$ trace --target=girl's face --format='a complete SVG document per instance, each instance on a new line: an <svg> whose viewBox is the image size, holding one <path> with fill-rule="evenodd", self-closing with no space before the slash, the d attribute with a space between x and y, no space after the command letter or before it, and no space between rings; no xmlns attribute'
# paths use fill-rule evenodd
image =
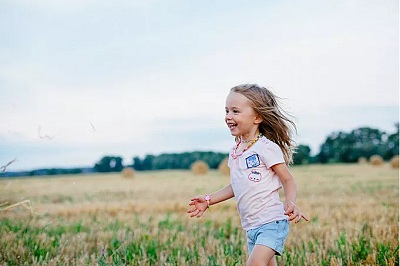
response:
<svg viewBox="0 0 400 266"><path fill-rule="evenodd" d="M226 101L226 105L225 110L226 112L225 121L229 128L233 136L243 136L244 139L251 139L255 137L259 132L258 127L262 120L260 116L256 113L250 105L250 100L242 94L231 91L228 95Z"/></svg>

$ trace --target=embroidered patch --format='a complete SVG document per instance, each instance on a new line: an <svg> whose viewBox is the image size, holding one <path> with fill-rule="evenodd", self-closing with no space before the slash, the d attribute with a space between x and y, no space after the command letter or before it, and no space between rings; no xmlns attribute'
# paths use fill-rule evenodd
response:
<svg viewBox="0 0 400 266"><path fill-rule="evenodd" d="M256 171L251 171L251 172L248 177L249 180L255 182L259 182L261 180L262 176L260 172Z"/></svg>
<svg viewBox="0 0 400 266"><path fill-rule="evenodd" d="M260 165L260 160L258 154L254 154L246 158L246 162L247 168L252 168Z"/></svg>

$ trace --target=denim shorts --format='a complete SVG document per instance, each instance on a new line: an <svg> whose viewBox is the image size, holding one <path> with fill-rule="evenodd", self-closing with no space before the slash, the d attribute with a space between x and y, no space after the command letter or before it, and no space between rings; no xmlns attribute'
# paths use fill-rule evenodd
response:
<svg viewBox="0 0 400 266"><path fill-rule="evenodd" d="M255 245L261 245L266 246L274 250L276 255L281 255L284 249L284 244L288 234L289 230L289 222L286 218L285 220L274 221L253 229L247 230L247 237L248 251L250 255Z"/></svg>

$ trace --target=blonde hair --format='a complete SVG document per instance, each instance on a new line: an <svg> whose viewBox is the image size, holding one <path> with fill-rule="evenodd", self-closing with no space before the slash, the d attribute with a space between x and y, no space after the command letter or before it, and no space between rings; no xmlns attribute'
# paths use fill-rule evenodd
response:
<svg viewBox="0 0 400 266"><path fill-rule="evenodd" d="M233 87L231 90L232 92L239 93L243 95L250 100L251 106L262 118L262 121L259 125L259 132L277 144L282 150L286 164L292 163L292 157L295 150L295 143L292 138L293 133L297 132L295 123L287 117L290 115L282 109L277 101L278 97L269 90L256 84L244 84Z"/></svg>

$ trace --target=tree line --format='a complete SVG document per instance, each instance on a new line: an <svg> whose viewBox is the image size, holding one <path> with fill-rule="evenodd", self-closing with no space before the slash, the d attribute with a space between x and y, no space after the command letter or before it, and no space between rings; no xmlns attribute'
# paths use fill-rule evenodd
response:
<svg viewBox="0 0 400 266"><path fill-rule="evenodd" d="M366 127L361 127L349 132L340 131L331 133L320 147L320 151L312 157L309 145L299 144L293 157L293 164L296 165L316 163L351 163L356 162L362 157L367 159L374 155L379 155L385 160L389 160L395 155L399 155L399 123L395 125L396 131L393 133L387 133L378 129ZM132 164L128 165L138 171L147 170L178 169L190 169L192 163L198 160L205 161L211 169L216 169L222 160L228 157L228 153L218 153L210 151L206 152L198 152L173 153L157 155L147 155L142 159L137 156L133 157ZM106 172L121 171L123 167L121 157L115 157L105 156L95 166L96 171L101 172Z"/></svg>
<svg viewBox="0 0 400 266"><path fill-rule="evenodd" d="M367 159L374 155L379 155L385 160L389 160L394 156L399 154L399 123L395 123L395 132L388 133L375 128L361 127L353 130L349 132L339 131L331 133L320 147L320 151L312 157L309 145L299 144L293 157L293 164L296 165L318 163L351 163L356 162L362 157ZM223 153L208 151L194 151L196 152L168 153L157 155L146 155L143 159L137 156L133 157L131 163L123 164L123 158L119 156L103 156L93 167L66 169L60 168L42 169L20 172L10 172L0 173L0 177L19 176L51 175L66 174L74 174L100 172L119 172L125 167L131 167L138 171L149 170L178 169L189 169L194 162L200 160L205 161L211 169L216 169L224 158L228 158L228 153Z"/></svg>

